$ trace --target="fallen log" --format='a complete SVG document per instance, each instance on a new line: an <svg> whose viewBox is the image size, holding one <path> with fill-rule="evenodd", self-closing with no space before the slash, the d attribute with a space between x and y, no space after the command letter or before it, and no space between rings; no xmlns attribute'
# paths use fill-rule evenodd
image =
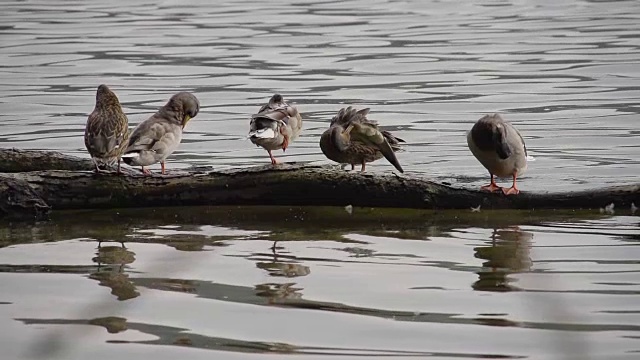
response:
<svg viewBox="0 0 640 360"><path fill-rule="evenodd" d="M318 166L291 163L274 166L270 165L247 168L215 171L192 170L188 171L175 171L168 175L145 176L134 171L119 176L114 173L98 174L88 171L53 170L6 173L0 173L0 185L20 183L32 198L29 203L35 207L45 204L55 210L72 209L206 205L269 205L386 207L428 209L467 209L480 207L484 209L593 209L603 208L612 203L617 207L630 207L632 203L640 204L640 184L612 187L583 191L556 193L534 193L524 192L515 196L506 196L500 193L489 193L439 184L424 178L392 174L380 174L343 171L333 166ZM0 204L0 211L10 216L12 210ZM37 197L43 202L34 202ZM28 215L35 214L33 210Z"/></svg>
<svg viewBox="0 0 640 360"><path fill-rule="evenodd" d="M0 173L6 173L55 170L81 171L83 170L88 171L92 170L94 166L91 160L63 154L59 152L49 151L26 150L14 149L0 149Z"/></svg>

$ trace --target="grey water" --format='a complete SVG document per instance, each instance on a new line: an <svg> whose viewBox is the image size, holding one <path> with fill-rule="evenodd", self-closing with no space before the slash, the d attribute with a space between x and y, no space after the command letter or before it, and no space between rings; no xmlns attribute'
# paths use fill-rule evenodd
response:
<svg viewBox="0 0 640 360"><path fill-rule="evenodd" d="M372 210L273 208L210 208L80 212L32 225L0 224L0 347L7 359L17 358L280 358L290 355L303 358L426 358L635 359L640 355L640 260L638 216L625 208L613 214L502 213L485 211L442 214ZM518 184L523 191L567 191L638 182L640 174L640 3L636 1L393 1L123 1L0 1L0 148L49 149L87 158L82 138L87 115L93 110L96 86L105 82L117 93L132 126L147 118L176 91L191 91L201 100L201 113L187 125L181 146L168 161L169 170L205 165L218 169L268 164L268 155L245 139L250 116L276 91L298 107L305 121L302 136L278 157L281 161L329 164L318 148L319 137L341 106L371 107L370 117L408 142L399 159L409 176L422 176L471 188L488 183L488 175L466 147L466 132L483 114L499 112L520 130L534 159ZM393 171L383 159L366 168L373 173ZM268 248L279 239L275 254Z"/></svg>

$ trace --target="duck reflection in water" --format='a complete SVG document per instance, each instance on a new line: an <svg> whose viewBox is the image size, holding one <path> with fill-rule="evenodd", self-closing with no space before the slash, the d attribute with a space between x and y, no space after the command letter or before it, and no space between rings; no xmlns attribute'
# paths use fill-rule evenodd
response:
<svg viewBox="0 0 640 360"><path fill-rule="evenodd" d="M303 296L300 292L303 288L295 287L296 283L290 282L284 283L267 283L259 284L255 286L256 295L262 297L267 298L270 304L274 304L280 300L286 300L299 299ZM305 276L310 274L310 268L307 266L290 262L283 262L278 260L278 255L274 253L272 261L257 262L255 266L266 271L270 276L291 278Z"/></svg>
<svg viewBox="0 0 640 360"><path fill-rule="evenodd" d="M302 298L302 293L299 291L304 290L299 287L295 287L296 283L289 282L287 283L270 283L256 284L255 289L256 295L260 297L267 298L269 304L275 304L281 301L286 300L293 300Z"/></svg>
<svg viewBox="0 0 640 360"><path fill-rule="evenodd" d="M533 234L529 232L522 231L519 227L515 226L501 229L494 229L491 238L491 246L482 246L474 248L475 252L474 257L486 260L483 264L483 269L478 272L479 279L472 286L474 290L499 292L516 291L521 290L509 283L513 281L509 277L510 274L529 270L531 266L531 261L529 256L530 244Z"/></svg>
<svg viewBox="0 0 640 360"><path fill-rule="evenodd" d="M109 333L113 334L122 332L128 330L127 321L125 318L112 316L107 317L95 318L88 321L89 324L104 327Z"/></svg>
<svg viewBox="0 0 640 360"><path fill-rule="evenodd" d="M102 246L102 241L99 241L96 256L91 260L98 264L97 270L88 276L94 280L98 280L100 285L108 287L112 289L111 294L115 295L118 300L122 301L137 298L140 294L136 289L135 285L131 282L128 275L124 273L125 265L135 262L135 253L127 249L122 241L120 246Z"/></svg>
<svg viewBox="0 0 640 360"><path fill-rule="evenodd" d="M310 273L310 268L301 264L278 262L274 261L272 262L260 262L256 263L256 266L261 269L266 270L271 276L278 277L287 277L289 278L294 277L305 276ZM278 258L275 255L274 258Z"/></svg>

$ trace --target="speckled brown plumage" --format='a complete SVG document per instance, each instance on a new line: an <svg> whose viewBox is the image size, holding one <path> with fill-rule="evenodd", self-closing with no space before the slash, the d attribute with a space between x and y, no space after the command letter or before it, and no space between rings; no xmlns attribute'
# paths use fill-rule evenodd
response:
<svg viewBox="0 0 640 360"><path fill-rule="evenodd" d="M165 159L176 150L181 141L183 128L191 118L195 117L199 112L200 105L198 100L193 94L186 92L181 92L172 96L167 103L152 116L138 125L133 131L122 159L129 165L141 166L143 173L147 174L151 173L143 167L161 162L162 174L165 174Z"/></svg>
<svg viewBox="0 0 640 360"><path fill-rule="evenodd" d="M117 96L104 84L98 87L96 95L96 102L94 110L89 116L86 125L84 137L85 145L96 166L96 171L102 171L101 168L106 166L111 167L117 164L117 171L120 172L120 158L126 147L126 143L128 136L128 120L122 109Z"/></svg>
<svg viewBox="0 0 640 360"><path fill-rule="evenodd" d="M400 143L405 141L386 131L380 131L375 121L367 119L368 109L357 110L351 107L340 109L337 115L333 117L329 128L320 137L320 148L327 158L342 164L351 164L353 169L354 165L358 164L362 165L362 171L365 171L365 164L385 157L398 171L404 172L394 153L401 149Z"/></svg>

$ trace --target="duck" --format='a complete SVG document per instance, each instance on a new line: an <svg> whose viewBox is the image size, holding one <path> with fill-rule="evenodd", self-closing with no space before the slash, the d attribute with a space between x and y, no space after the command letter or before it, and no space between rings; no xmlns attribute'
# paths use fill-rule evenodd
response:
<svg viewBox="0 0 640 360"><path fill-rule="evenodd" d="M279 164L271 152L274 150L282 149L284 153L289 146L299 135L302 129L302 118L296 107L288 104L280 94L274 94L267 103L260 108L258 112L251 117L248 137L252 143L267 150L272 165Z"/></svg>
<svg viewBox="0 0 640 360"><path fill-rule="evenodd" d="M350 164L353 171L356 164L361 165L361 172L365 171L366 163L375 161L384 157L401 173L404 172L394 152L401 150L401 144L406 142L387 131L379 130L377 122L368 119L369 108L358 110L350 106L340 109L332 119L329 128L320 136L320 147L324 155L329 159L342 164Z"/></svg>
<svg viewBox="0 0 640 360"><path fill-rule="evenodd" d="M527 168L527 149L523 138L517 129L510 123L506 121L498 114L488 114L479 119L473 126L467 135L467 141L470 151L489 172L490 176L490 184L482 186L482 190L493 192L501 191L506 195L516 195L520 193L516 183L517 177L523 174ZM512 177L512 186L506 189L499 186L494 182L496 177Z"/></svg>
<svg viewBox="0 0 640 360"><path fill-rule="evenodd" d="M177 149L182 139L183 130L187 123L199 113L200 105L196 96L188 92L179 92L171 97L166 104L159 109L156 113L136 126L132 132L122 158L125 163L132 166L140 166L144 175L152 175L145 167L160 162L161 166L161 174L166 175L165 159Z"/></svg>
<svg viewBox="0 0 640 360"><path fill-rule="evenodd" d="M126 147L129 133L128 128L128 119L123 111L117 95L105 84L98 85L96 93L96 101L94 109L88 117L85 129L84 138L84 142L94 164L97 173L107 171L100 168L104 167L112 167L117 164L117 174L121 173L120 165L121 157Z"/></svg>

